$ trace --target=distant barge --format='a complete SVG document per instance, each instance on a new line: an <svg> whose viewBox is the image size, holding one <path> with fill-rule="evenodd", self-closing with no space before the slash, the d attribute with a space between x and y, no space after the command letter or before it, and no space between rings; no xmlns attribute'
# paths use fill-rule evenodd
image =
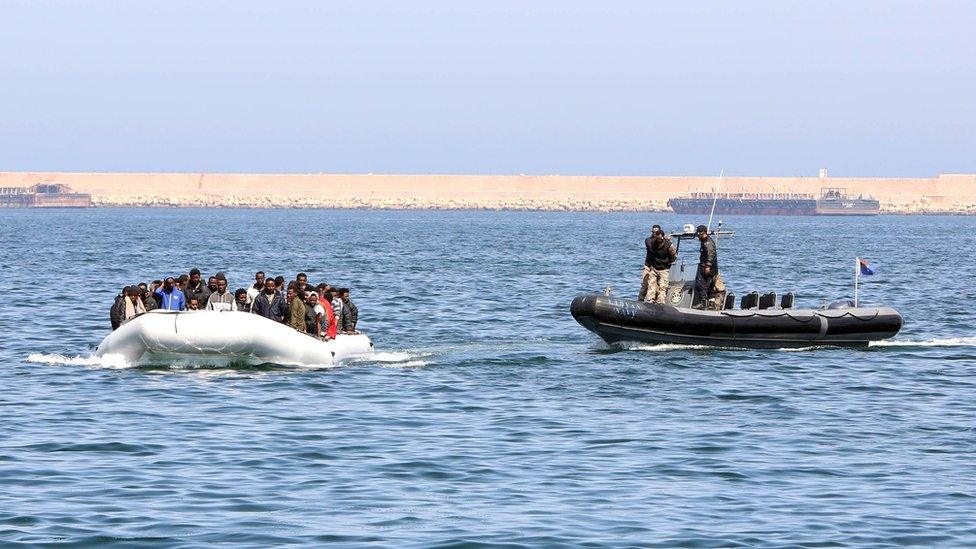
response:
<svg viewBox="0 0 976 549"><path fill-rule="evenodd" d="M669 199L668 204L677 214L709 215L715 203L714 213L721 215L821 215L844 216L868 216L877 215L880 211L880 204L878 200L868 197L847 195L844 188L822 188L820 197L810 194L784 193L692 193L690 197Z"/></svg>
<svg viewBox="0 0 976 549"><path fill-rule="evenodd" d="M73 192L69 186L63 183L51 182L46 182L27 187L0 187L0 208L86 208L91 206L91 195L87 193L81 193Z"/></svg>

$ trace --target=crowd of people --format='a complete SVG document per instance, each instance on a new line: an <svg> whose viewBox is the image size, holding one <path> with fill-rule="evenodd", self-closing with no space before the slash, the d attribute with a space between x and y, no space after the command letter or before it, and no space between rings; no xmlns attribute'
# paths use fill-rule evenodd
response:
<svg viewBox="0 0 976 549"><path fill-rule="evenodd" d="M355 333L358 321L358 309L351 299L349 288L336 288L326 283L311 285L305 273L299 273L286 286L284 276L267 277L263 271L255 272L255 283L245 288L229 291L226 276L220 271L204 282L199 269L193 269L187 274L124 287L115 300L110 313L110 319L113 331L132 318L155 309L182 311L211 310L220 311L242 311L260 315L308 334L325 339L333 339L339 332Z"/></svg>

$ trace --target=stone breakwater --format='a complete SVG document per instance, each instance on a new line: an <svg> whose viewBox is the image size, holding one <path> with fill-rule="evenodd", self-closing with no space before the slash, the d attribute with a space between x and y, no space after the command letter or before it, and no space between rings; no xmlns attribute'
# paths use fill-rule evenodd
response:
<svg viewBox="0 0 976 549"><path fill-rule="evenodd" d="M614 211L667 211L668 198L716 190L734 193L800 193L818 195L824 187L843 188L848 194L870 196L880 200L883 213L935 213L976 214L976 174L945 174L924 178L790 177L760 177L728 176L723 178L690 176L434 175L250 174L4 172L0 172L0 187L28 187L42 181L56 181L68 184L74 191L91 194L96 206L238 208L432 209L565 210Z"/></svg>
<svg viewBox="0 0 976 549"><path fill-rule="evenodd" d="M98 207L223 208L254 209L345 209L408 210L497 210L520 211L583 211L606 212L671 212L665 200L618 199L614 200L560 199L484 199L474 200L452 199L440 200L405 197L387 198L364 198L360 197L340 198L283 196L227 196L214 194L208 195L174 196L146 195L122 196L93 196L92 205ZM910 203L882 203L881 214L898 215L976 215L976 204L938 204L928 200L923 199Z"/></svg>
<svg viewBox="0 0 976 549"><path fill-rule="evenodd" d="M138 207L280 209L377 209L400 210L510 210L533 211L589 211L608 212L621 211L644 212L657 212L670 211L666 201L630 199L602 200L572 199L526 199L522 198L504 199L435 199L408 197L365 198L359 197L339 198L280 196L233 196L211 195L173 196L145 195L126 196L93 196L93 206L104 207Z"/></svg>

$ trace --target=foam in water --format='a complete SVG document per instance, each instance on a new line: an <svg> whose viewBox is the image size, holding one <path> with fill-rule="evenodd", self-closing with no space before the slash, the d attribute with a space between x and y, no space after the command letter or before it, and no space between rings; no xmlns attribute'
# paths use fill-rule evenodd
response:
<svg viewBox="0 0 976 549"><path fill-rule="evenodd" d="M422 358L430 356L429 353L415 353L403 351L395 352L376 352L371 355L352 359L355 363L370 363L379 364L385 367L394 368L411 368L422 367L433 363Z"/></svg>
<svg viewBox="0 0 976 549"><path fill-rule="evenodd" d="M878 341L869 343L871 347L946 347L969 346L976 346L976 337L959 337L955 338L939 338L919 341L903 340L898 340Z"/></svg>
<svg viewBox="0 0 976 549"><path fill-rule="evenodd" d="M630 351L640 351L663 352L685 350L697 350L708 349L711 347L700 345L678 344L663 343L659 344L628 342L622 342L611 345L611 348L615 348Z"/></svg>
<svg viewBox="0 0 976 549"><path fill-rule="evenodd" d="M114 354L109 354L100 357L92 356L69 356L57 354L32 353L27 358L27 362L51 365L82 366L96 368L122 369L133 367L122 355Z"/></svg>

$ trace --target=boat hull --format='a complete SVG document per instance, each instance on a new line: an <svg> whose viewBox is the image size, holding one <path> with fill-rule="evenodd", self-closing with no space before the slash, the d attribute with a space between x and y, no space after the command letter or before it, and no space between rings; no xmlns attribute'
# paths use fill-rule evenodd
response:
<svg viewBox="0 0 976 549"><path fill-rule="evenodd" d="M96 356L119 355L132 365L168 364L186 360L219 365L233 363L257 364L270 363L285 365L334 365L350 358L367 355L372 352L372 343L365 334L340 334L332 341L323 341L258 315L233 311L152 311L130 320L104 338L95 351Z"/></svg>
<svg viewBox="0 0 976 549"><path fill-rule="evenodd" d="M571 312L579 323L609 343L632 342L659 344L664 343L721 347L750 348L799 348L817 346L865 347L871 342L893 337L902 327L902 317L892 308L860 308L829 310L774 309L752 310L703 311L615 298L596 294L578 296L572 303Z"/></svg>

